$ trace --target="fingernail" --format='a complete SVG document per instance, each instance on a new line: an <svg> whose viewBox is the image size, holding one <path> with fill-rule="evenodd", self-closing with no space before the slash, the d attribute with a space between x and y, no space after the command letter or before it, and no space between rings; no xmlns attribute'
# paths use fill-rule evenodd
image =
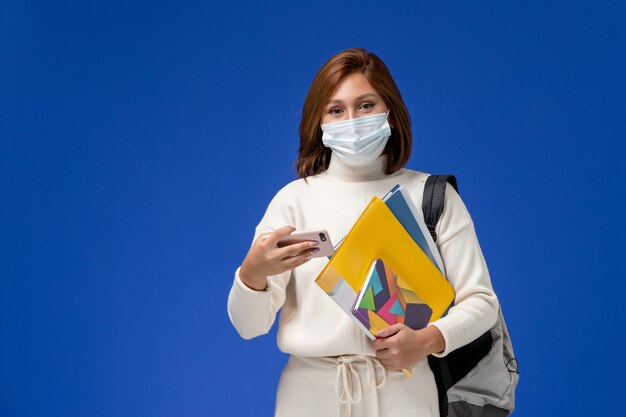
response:
<svg viewBox="0 0 626 417"><path fill-rule="evenodd" d="M309 247L313 247L318 246L318 242L317 241L313 241L309 243Z"/></svg>

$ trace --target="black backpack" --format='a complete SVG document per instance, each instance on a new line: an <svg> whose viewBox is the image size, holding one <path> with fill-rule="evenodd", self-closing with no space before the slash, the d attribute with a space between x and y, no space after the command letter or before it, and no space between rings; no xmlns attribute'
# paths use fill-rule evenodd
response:
<svg viewBox="0 0 626 417"><path fill-rule="evenodd" d="M506 417L514 410L514 393L519 377L517 362L514 356L507 327L500 308L498 321L491 329L472 342L450 353L444 358L429 356L428 361L435 378L438 391L440 413L440 417ZM450 183L458 193L456 177L449 175L432 175L427 178L424 190L422 208L425 222L434 241L437 242L435 227L443 211L446 185Z"/></svg>

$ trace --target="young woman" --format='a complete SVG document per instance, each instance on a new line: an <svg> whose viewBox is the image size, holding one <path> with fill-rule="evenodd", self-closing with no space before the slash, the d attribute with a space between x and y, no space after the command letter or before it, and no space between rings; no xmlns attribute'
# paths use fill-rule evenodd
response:
<svg viewBox="0 0 626 417"><path fill-rule="evenodd" d="M448 280L455 288L455 305L447 315L421 330L413 330L399 323L387 328L378 340L371 342L314 282L328 259L311 257L314 243L306 242L278 248L277 241L297 230L326 229L334 243L344 237L373 196L384 196L395 184L404 184L417 207L421 207L423 189L427 174L403 168L410 156L412 141L409 116L401 96L386 66L377 56L362 49L349 49L332 56L320 69L312 83L304 103L300 128L300 147L296 167L300 179L290 183L276 194L256 229L254 242L236 274L228 302L229 317L240 335L247 339L267 333L281 309L277 339L279 348L291 356L281 376L276 399L276 416L439 416L436 386L426 359L428 355L444 356L480 336L496 322L498 304L470 217L462 201L451 186L445 192L445 208L437 227L437 245L445 265ZM412 376L407 376L400 370L412 368Z"/></svg>

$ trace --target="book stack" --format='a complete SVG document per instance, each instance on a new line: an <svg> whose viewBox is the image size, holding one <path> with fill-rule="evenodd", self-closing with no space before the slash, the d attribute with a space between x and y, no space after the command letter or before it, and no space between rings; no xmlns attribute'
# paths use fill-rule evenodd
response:
<svg viewBox="0 0 626 417"><path fill-rule="evenodd" d="M446 314L454 299L454 290L446 279L442 260L419 211L415 207L403 186L397 185L382 199L374 196L346 236L337 246L334 254L315 281L370 339L375 339L376 332L395 323L402 323L414 329L422 328Z"/></svg>

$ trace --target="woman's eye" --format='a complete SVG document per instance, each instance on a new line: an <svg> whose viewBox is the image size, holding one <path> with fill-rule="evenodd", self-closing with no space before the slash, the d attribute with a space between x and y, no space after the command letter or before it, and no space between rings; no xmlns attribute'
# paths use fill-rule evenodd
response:
<svg viewBox="0 0 626 417"><path fill-rule="evenodd" d="M327 111L329 112L327 113L336 115L341 113L343 111L339 108L331 108L331 109Z"/></svg>
<svg viewBox="0 0 626 417"><path fill-rule="evenodd" d="M361 106L362 109L368 110L374 107L374 104L372 103L363 103Z"/></svg>

